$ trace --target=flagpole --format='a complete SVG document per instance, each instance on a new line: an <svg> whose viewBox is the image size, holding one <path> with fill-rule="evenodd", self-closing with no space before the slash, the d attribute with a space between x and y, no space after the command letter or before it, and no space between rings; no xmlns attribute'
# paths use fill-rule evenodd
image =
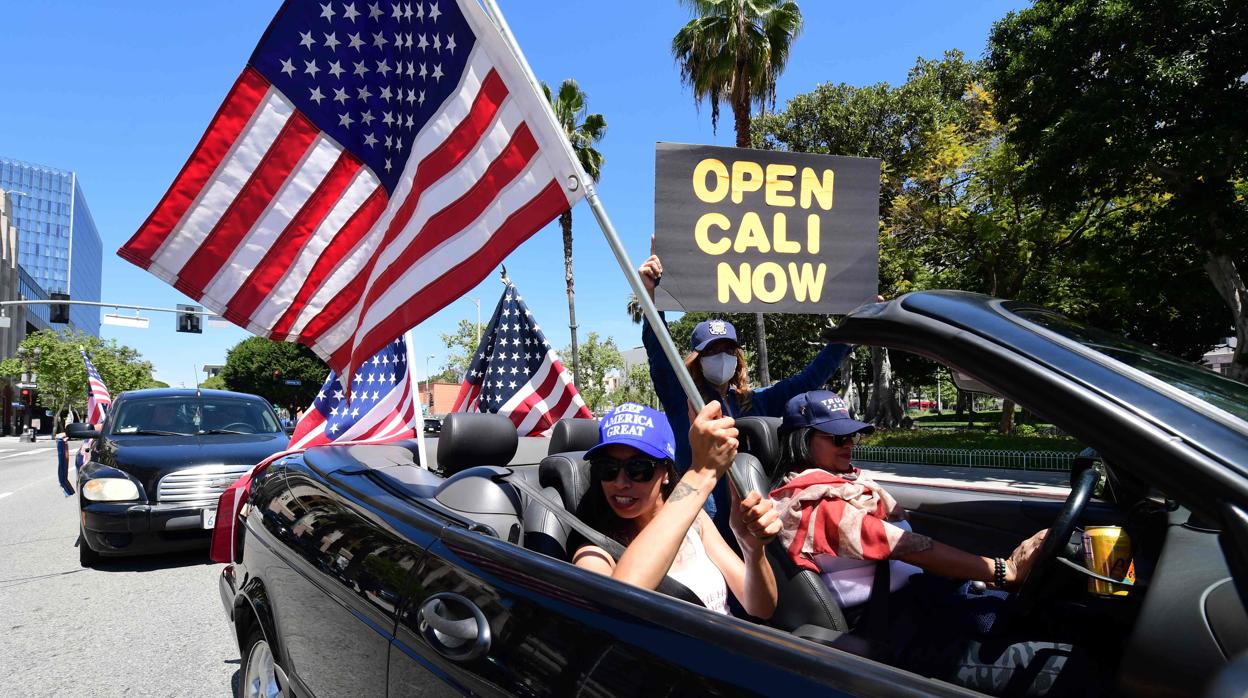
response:
<svg viewBox="0 0 1248 698"><path fill-rule="evenodd" d="M603 205L590 178L582 170L566 138L562 138L563 144L578 173L579 185L585 187L586 199L610 247L641 305L643 313L653 329L662 349L695 411L701 411L705 403L654 304L646 290ZM538 95L543 94L539 83L495 0L482 0L493 21L520 64L528 80ZM558 125L549 102L543 97L542 101L552 124Z"/></svg>
<svg viewBox="0 0 1248 698"><path fill-rule="evenodd" d="M591 179L583 171L566 137L559 138L576 172L576 180L566 185L574 190L578 184L585 187L586 198L605 237L642 307L643 313L648 320L664 353L694 410L701 411L705 403L654 304L646 290L599 198ZM540 85L495 0L482 0L487 11L517 60L536 95L540 97L547 117L558 133L562 132L549 101L544 98ZM751 479L740 468L735 461L728 474L735 490L743 497L755 488L747 486Z"/></svg>
<svg viewBox="0 0 1248 698"><path fill-rule="evenodd" d="M431 465L428 461L425 440L423 412L418 390L419 383L415 379L416 362L415 345L413 332L410 328L404 334L406 353L408 376L413 389L411 398L415 412L415 439L417 443L418 458L420 467L431 470ZM432 402L431 382L429 386L430 394L430 402Z"/></svg>

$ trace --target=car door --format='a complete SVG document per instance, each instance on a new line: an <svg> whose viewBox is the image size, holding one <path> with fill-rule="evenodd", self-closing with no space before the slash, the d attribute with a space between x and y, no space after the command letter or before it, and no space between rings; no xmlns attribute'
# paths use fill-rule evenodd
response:
<svg viewBox="0 0 1248 698"><path fill-rule="evenodd" d="M320 696L360 695L385 696L388 652L404 587L424 550L422 545L396 533L381 517L312 470L301 459L290 459L285 469L285 494L270 499L264 522L265 530L276 538L275 552L280 562L267 567L267 585L289 673L299 684L300 692Z"/></svg>
<svg viewBox="0 0 1248 698"><path fill-rule="evenodd" d="M899 690L941 694L952 689L853 655L800 640L779 631L721 615L604 577L454 524L447 527L414 571L413 596L402 608L391 654L389 686L391 696L443 695L426 682L434 674L453 691L481 695L551 696L810 695L896 695Z"/></svg>

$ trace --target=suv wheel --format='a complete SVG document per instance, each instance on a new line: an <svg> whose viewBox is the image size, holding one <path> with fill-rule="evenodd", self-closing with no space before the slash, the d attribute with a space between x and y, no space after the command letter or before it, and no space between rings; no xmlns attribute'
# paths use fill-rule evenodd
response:
<svg viewBox="0 0 1248 698"><path fill-rule="evenodd" d="M238 685L237 698L275 698L284 694L278 680L276 663L271 649L260 628L253 625L242 645L243 666Z"/></svg>
<svg viewBox="0 0 1248 698"><path fill-rule="evenodd" d="M91 549L81 531L76 544L78 548L80 565L85 568L90 568L96 566L101 560L103 556Z"/></svg>

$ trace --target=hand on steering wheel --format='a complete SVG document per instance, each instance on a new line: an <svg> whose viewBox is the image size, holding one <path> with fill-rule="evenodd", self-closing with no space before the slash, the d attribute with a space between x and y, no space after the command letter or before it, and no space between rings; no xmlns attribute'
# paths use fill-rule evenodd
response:
<svg viewBox="0 0 1248 698"><path fill-rule="evenodd" d="M1021 615L1028 615L1037 605L1044 582L1051 574L1057 555L1068 543L1099 479L1099 474L1094 468L1088 468L1079 475L1062 509L1044 536L1039 551L1030 556L1030 574L1026 576L1017 594L1017 606Z"/></svg>

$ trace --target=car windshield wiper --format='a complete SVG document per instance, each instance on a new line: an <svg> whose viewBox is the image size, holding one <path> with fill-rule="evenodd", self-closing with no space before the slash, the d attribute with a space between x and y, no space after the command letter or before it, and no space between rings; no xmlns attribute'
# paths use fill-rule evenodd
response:
<svg viewBox="0 0 1248 698"><path fill-rule="evenodd" d="M119 434L157 435L169 435L188 436L193 434L182 432L148 429L137 429L133 431L118 431Z"/></svg>
<svg viewBox="0 0 1248 698"><path fill-rule="evenodd" d="M201 435L206 434L252 434L256 432L249 432L218 428L212 428L214 429L202 430L197 433Z"/></svg>

